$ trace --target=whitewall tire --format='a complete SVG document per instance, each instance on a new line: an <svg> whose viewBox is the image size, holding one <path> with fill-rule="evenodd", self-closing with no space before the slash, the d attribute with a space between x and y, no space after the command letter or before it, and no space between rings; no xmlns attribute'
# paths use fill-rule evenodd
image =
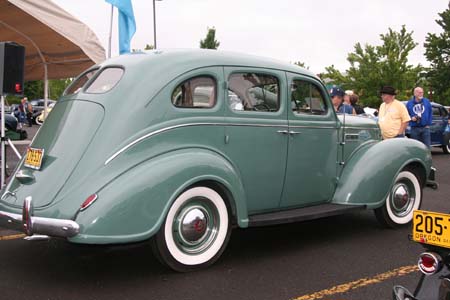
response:
<svg viewBox="0 0 450 300"><path fill-rule="evenodd" d="M158 258L165 264L177 271L184 272L198 269L210 265L216 261L224 250L229 239L231 230L230 225L230 221L226 204L220 195L214 190L207 187L199 186L187 190L178 196L170 208L163 224L154 239L154 250Z"/></svg>
<svg viewBox="0 0 450 300"><path fill-rule="evenodd" d="M403 225L408 224L412 221L414 209L415 210L419 209L422 201L422 187L416 174L412 170L406 169L398 174L391 188L383 206L375 210L376 217L381 224L387 227L394 228Z"/></svg>

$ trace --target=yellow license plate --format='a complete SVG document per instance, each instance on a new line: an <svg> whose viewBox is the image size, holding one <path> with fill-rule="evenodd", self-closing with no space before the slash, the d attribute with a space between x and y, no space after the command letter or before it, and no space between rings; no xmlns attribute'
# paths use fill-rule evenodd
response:
<svg viewBox="0 0 450 300"><path fill-rule="evenodd" d="M450 248L450 215L446 214L424 211L418 210L414 212L413 221L413 240L422 243L434 245L443 247Z"/></svg>
<svg viewBox="0 0 450 300"><path fill-rule="evenodd" d="M32 148L28 148L24 165L27 167L38 170L41 168L43 156L44 156L44 149Z"/></svg>

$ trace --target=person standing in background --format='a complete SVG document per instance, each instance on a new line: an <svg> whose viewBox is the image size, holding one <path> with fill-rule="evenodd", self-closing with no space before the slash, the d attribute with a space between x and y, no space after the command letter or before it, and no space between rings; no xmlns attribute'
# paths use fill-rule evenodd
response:
<svg viewBox="0 0 450 300"><path fill-rule="evenodd" d="M26 97L24 97L25 101L25 109L26 117L28 122L28 126L31 127L32 127L32 124L33 108L31 104L31 103L28 102L28 98Z"/></svg>
<svg viewBox="0 0 450 300"><path fill-rule="evenodd" d="M19 129L22 129L24 122L25 124L26 116L26 97L25 97L21 99L21 102L18 107L18 125Z"/></svg>
<svg viewBox="0 0 450 300"><path fill-rule="evenodd" d="M411 119L409 123L411 127L410 137L417 140L423 142L429 149L431 146L430 126L432 123L432 107L429 99L423 97L424 92L421 87L416 87L414 90L414 96L407 103L407 109Z"/></svg>
<svg viewBox="0 0 450 300"><path fill-rule="evenodd" d="M349 96L350 98L350 102L355 111L357 115L366 113L365 112L364 109L358 104L357 103L359 100L359 96L356 94L354 93Z"/></svg>
<svg viewBox="0 0 450 300"><path fill-rule="evenodd" d="M330 94L333 106L336 112L337 113L350 114L354 114L353 106L343 103L344 94L345 95L343 90L342 89L337 87L333 87L330 91Z"/></svg>
<svg viewBox="0 0 450 300"><path fill-rule="evenodd" d="M385 139L400 137L404 137L405 130L407 126L409 121L411 120L405 105L401 102L395 99L396 92L394 88L390 86L384 86L380 91L381 97L383 101L380 107L378 116L379 118L378 120L382 135L384 140Z"/></svg>

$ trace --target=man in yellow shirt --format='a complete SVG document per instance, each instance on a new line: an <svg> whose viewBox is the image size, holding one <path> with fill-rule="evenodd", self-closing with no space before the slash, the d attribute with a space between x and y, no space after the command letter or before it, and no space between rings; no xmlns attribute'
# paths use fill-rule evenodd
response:
<svg viewBox="0 0 450 300"><path fill-rule="evenodd" d="M389 86L384 86L380 91L381 97L383 101L380 107L378 116L380 120L378 120L382 135L384 139L399 137L404 137L405 130L410 120L410 117L405 105L401 102L395 99L396 92L394 88Z"/></svg>

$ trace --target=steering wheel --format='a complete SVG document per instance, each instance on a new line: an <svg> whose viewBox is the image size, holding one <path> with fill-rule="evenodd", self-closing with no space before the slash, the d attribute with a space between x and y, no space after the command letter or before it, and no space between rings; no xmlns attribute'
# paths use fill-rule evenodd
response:
<svg viewBox="0 0 450 300"><path fill-rule="evenodd" d="M254 105L253 108L254 111L259 111L263 110L270 111L270 107L266 104L265 103L261 103L261 104Z"/></svg>

